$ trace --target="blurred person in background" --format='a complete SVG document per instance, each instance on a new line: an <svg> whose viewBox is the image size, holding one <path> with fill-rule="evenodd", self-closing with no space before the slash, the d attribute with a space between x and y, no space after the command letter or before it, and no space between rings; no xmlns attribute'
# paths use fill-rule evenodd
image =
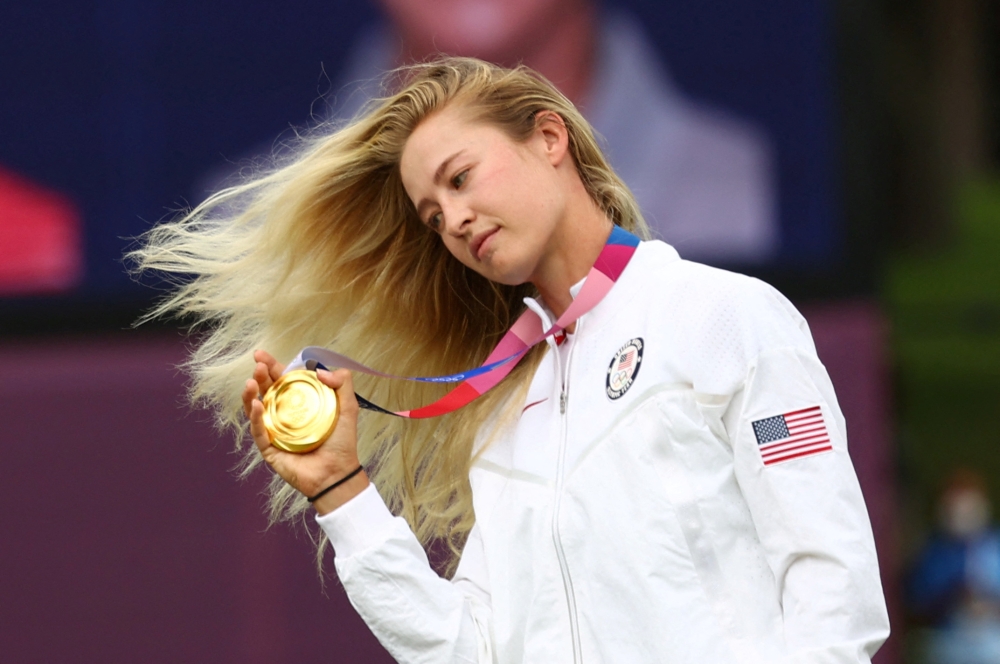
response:
<svg viewBox="0 0 1000 664"><path fill-rule="evenodd" d="M927 661L933 664L994 664L1000 661L1000 530L991 524L991 506L983 477L972 469L960 468L952 472L941 495L938 506L939 527L921 551L909 581L908 591L911 611L922 622L932 627L927 639Z"/></svg>
<svg viewBox="0 0 1000 664"><path fill-rule="evenodd" d="M766 262L778 247L779 237L771 147L762 130L721 110L696 103L675 87L648 37L630 14L587 0L377 0L388 21L360 33L339 78L344 85L332 102L335 116L352 117L368 99L379 96L378 82L386 71L408 62L424 61L439 53L475 57L506 66L522 63L543 74L580 108L605 142L603 146L615 168L637 198L654 236L674 244L686 257L724 263Z"/></svg>

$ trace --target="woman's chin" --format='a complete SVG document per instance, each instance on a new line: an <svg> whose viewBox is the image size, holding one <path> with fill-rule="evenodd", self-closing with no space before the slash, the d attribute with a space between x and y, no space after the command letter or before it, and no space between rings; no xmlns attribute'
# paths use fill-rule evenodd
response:
<svg viewBox="0 0 1000 664"><path fill-rule="evenodd" d="M468 260L463 261L467 267L493 282L500 284L512 286L520 285L531 281L532 267L507 259L502 252L493 249L484 253L480 260Z"/></svg>
<svg viewBox="0 0 1000 664"><path fill-rule="evenodd" d="M502 261L493 261L492 257L484 263L487 267L483 274L490 280L500 284L512 286L520 285L530 281L531 271L519 265L511 265Z"/></svg>

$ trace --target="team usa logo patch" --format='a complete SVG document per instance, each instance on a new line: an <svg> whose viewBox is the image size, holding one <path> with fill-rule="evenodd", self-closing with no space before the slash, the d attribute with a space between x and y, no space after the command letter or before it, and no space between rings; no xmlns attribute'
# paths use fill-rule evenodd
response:
<svg viewBox="0 0 1000 664"><path fill-rule="evenodd" d="M753 421L752 426L763 461L765 466L831 451L832 447L820 406L815 406L764 419Z"/></svg>
<svg viewBox="0 0 1000 664"><path fill-rule="evenodd" d="M606 386L606 392L609 399L617 400L627 392L637 378L641 366L644 344L642 338L634 338L629 341L618 350L612 360L607 371Z"/></svg>

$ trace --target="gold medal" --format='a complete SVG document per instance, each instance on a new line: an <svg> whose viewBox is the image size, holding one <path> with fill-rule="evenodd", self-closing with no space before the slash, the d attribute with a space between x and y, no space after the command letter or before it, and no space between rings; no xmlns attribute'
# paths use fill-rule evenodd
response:
<svg viewBox="0 0 1000 664"><path fill-rule="evenodd" d="M292 371L280 377L263 396L264 413L263 419L271 444L285 451L295 453L306 453L320 446L333 432L339 416L339 401L334 390L321 382L314 371L302 370Z"/></svg>

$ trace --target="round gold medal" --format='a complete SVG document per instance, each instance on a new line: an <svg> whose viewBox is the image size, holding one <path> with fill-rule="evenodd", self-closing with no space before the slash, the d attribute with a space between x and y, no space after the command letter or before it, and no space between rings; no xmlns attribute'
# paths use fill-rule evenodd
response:
<svg viewBox="0 0 1000 664"><path fill-rule="evenodd" d="M263 420L271 443L284 451L295 453L306 453L320 446L333 432L339 416L339 402L334 390L321 382L314 371L302 370L292 371L280 377L263 396L264 413Z"/></svg>

